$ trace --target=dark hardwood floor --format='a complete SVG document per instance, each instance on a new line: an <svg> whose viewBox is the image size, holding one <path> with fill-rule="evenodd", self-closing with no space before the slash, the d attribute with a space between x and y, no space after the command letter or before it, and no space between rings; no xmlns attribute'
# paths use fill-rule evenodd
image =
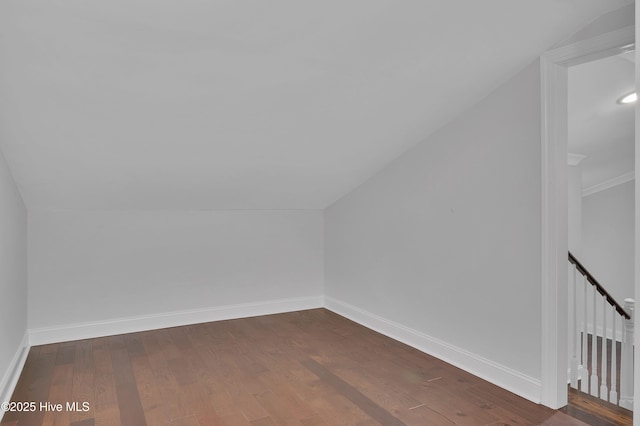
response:
<svg viewBox="0 0 640 426"><path fill-rule="evenodd" d="M623 426L632 424L632 412L594 396L580 392L569 387L569 405L559 410L586 423L593 426L603 426L616 425ZM606 369L607 376L606 385L610 391L612 384L611 378L612 370L612 339L606 339L606 356L607 360ZM602 345L603 341L602 337L597 337L596 344L597 350L596 367L598 374L601 372L602 362ZM589 372L588 387L590 389L591 379L591 374L593 366L592 361L592 354L588 351L587 362L587 368ZM616 364L619 368L621 359L621 343L616 341ZM616 369L616 389L619 399L620 393L620 370ZM587 344L590 349L593 341L590 333L587 337ZM598 381L597 385L598 390L602 381Z"/></svg>
<svg viewBox="0 0 640 426"><path fill-rule="evenodd" d="M565 407L561 409L561 411L592 426L611 426L609 425L623 426L632 425L632 412L613 404L604 401L599 398L585 394L570 388L569 391L569 404Z"/></svg>
<svg viewBox="0 0 640 426"><path fill-rule="evenodd" d="M12 400L38 404L33 412L6 412L1 425L134 425L325 425L579 425L583 423L564 414L532 403L439 360L363 327L323 309L202 324L49 345L32 347ZM48 403L62 405L62 411L44 410L39 404ZM66 404L77 402L74 410L68 410Z"/></svg>

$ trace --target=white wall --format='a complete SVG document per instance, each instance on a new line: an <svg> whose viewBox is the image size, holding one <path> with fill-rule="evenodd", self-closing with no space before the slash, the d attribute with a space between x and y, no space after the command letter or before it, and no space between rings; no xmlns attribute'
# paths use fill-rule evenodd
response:
<svg viewBox="0 0 640 426"><path fill-rule="evenodd" d="M581 182L582 178L580 165L568 166L568 243L568 247L570 252L579 259L581 259L582 253L582 186Z"/></svg>
<svg viewBox="0 0 640 426"><path fill-rule="evenodd" d="M621 8L611 11L597 18L596 20L585 26L569 38L557 44L554 48L570 45L590 38L597 37L610 32L618 30L621 28L635 24L635 4L633 3Z"/></svg>
<svg viewBox="0 0 640 426"><path fill-rule="evenodd" d="M582 241L583 249L582 262L615 299L622 304L625 298L634 297L634 237L635 223L634 199L635 184L631 181L588 196L583 198L583 236Z"/></svg>
<svg viewBox="0 0 640 426"><path fill-rule="evenodd" d="M56 327L62 325L166 313L170 312L287 299L321 296L323 292L323 219L321 211L131 211L32 211L29 217L29 328Z"/></svg>
<svg viewBox="0 0 640 426"><path fill-rule="evenodd" d="M326 296L428 336L441 340L462 350L537 381L541 376L540 340L541 336L541 223L540 83L538 62L532 64L481 102L397 160L358 189L328 208L325 214L326 240ZM512 389L522 394L524 389Z"/></svg>
<svg viewBox="0 0 640 426"><path fill-rule="evenodd" d="M568 201L567 205L568 209L568 250L581 261L582 257L582 173L580 164L574 165L569 164L567 168L568 186ZM574 305L582 293L575 290L572 279L573 275L569 273L568 300L568 330L574 330L574 322L573 317ZM567 352L572 355L572 349L574 344L571 339L567 339ZM576 306L583 306L579 304Z"/></svg>
<svg viewBox="0 0 640 426"><path fill-rule="evenodd" d="M18 357L22 349L21 343L26 332L27 326L27 216L25 206L10 173L4 158L0 153L0 403L8 397L7 393L11 391L13 370L17 367Z"/></svg>

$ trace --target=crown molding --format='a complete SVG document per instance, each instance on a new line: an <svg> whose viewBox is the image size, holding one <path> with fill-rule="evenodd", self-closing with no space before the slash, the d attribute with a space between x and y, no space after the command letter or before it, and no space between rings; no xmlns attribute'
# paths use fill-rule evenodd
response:
<svg viewBox="0 0 640 426"><path fill-rule="evenodd" d="M580 164L587 156L585 155L572 153L568 153L567 156L567 164L570 166L576 166Z"/></svg>
<svg viewBox="0 0 640 426"><path fill-rule="evenodd" d="M582 197L588 196L607 189L635 180L635 172L631 171L622 175L595 185L591 186L582 190Z"/></svg>
<svg viewBox="0 0 640 426"><path fill-rule="evenodd" d="M635 25L630 25L600 35L583 40L545 52L542 57L552 63L565 66L572 66L602 58L608 56L628 52L635 48Z"/></svg>

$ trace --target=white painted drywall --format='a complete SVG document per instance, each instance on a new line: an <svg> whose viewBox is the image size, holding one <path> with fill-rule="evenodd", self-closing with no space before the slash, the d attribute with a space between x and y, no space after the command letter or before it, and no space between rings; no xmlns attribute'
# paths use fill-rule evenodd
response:
<svg viewBox="0 0 640 426"><path fill-rule="evenodd" d="M622 306L625 299L634 295L634 286L633 282L634 270L634 182L630 181L592 194L582 198L582 221L581 254L577 256L580 261L615 299ZM592 330L594 320L592 308L594 288L583 280L580 274L576 273L576 285L577 293L576 306L580 323L583 317L585 286L587 297L587 319L588 329ZM605 309L602 298L598 295L596 305L596 324L598 336L603 334L603 320ZM569 330L573 328L573 269L569 269ZM613 334L611 307L606 306L606 334L610 339ZM616 338L621 339L621 323L617 319ZM570 180L570 203L571 207L571 178ZM571 341L568 348L572 348Z"/></svg>
<svg viewBox="0 0 640 426"><path fill-rule="evenodd" d="M622 304L625 298L634 297L634 246L635 222L634 203L635 182L631 181L588 196L583 198L583 235L582 239L583 249L582 262L615 299Z"/></svg>
<svg viewBox="0 0 640 426"><path fill-rule="evenodd" d="M536 61L483 100L401 157L374 177L327 209L325 213L326 245L325 295L430 336L538 380L541 376L540 342L541 338L541 209L540 88L539 65Z"/></svg>
<svg viewBox="0 0 640 426"><path fill-rule="evenodd" d="M635 3L630 4L616 9L602 15L592 22L582 28L569 38L557 44L554 48L566 46L591 38L601 36L604 34L617 30L621 28L635 24Z"/></svg>
<svg viewBox="0 0 640 426"><path fill-rule="evenodd" d="M39 328L181 311L300 297L322 296L323 290L323 217L320 211L160 211L32 211L29 216L29 328Z"/></svg>
<svg viewBox="0 0 640 426"><path fill-rule="evenodd" d="M581 167L579 164L575 166L568 166L568 243L569 251L579 259L581 258L582 250L582 184Z"/></svg>
<svg viewBox="0 0 640 426"><path fill-rule="evenodd" d="M582 259L582 177L581 164L567 166L568 186L567 190L568 200L567 206L568 210L568 248L571 253L579 259ZM574 274L570 273L569 277L568 296L568 330L574 330L574 305L582 293L575 290L572 279ZM568 354L572 354L573 343L571 339L567 339Z"/></svg>
<svg viewBox="0 0 640 426"><path fill-rule="evenodd" d="M12 363L21 350L20 346L27 329L27 215L25 206L2 154L0 152L0 397L3 397L4 387L9 385L11 370L15 367Z"/></svg>
<svg viewBox="0 0 640 426"><path fill-rule="evenodd" d="M151 3L126 0L80 1L0 0L0 54L2 69L0 80L3 145L29 208L132 210L143 209L267 209L324 208L375 173L395 157L472 105L558 40L568 37L587 21L634 0L534 0L392 1L388 0L320 1L237 1L155 0Z"/></svg>

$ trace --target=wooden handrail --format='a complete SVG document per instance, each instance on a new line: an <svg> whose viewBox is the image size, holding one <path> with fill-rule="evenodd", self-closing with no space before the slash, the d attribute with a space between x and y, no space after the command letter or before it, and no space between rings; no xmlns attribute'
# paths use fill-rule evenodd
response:
<svg viewBox="0 0 640 426"><path fill-rule="evenodd" d="M615 300L593 276L572 254L573 253L569 252L568 257L569 262L575 265L577 270L584 276L588 279L586 280L591 283L603 297L605 297L608 303L615 308L618 313L626 319L631 319L631 317L622 306L615 301Z"/></svg>

